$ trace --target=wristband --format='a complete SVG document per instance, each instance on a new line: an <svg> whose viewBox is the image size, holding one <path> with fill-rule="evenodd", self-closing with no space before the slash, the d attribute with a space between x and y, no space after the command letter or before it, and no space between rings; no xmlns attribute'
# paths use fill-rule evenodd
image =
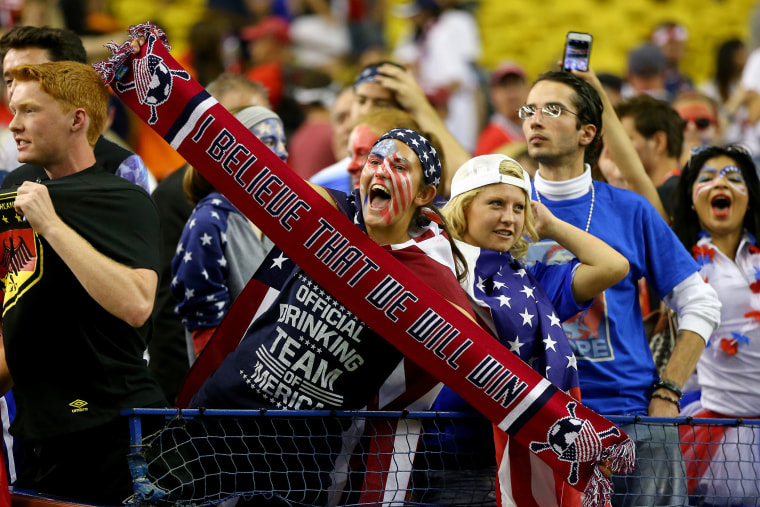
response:
<svg viewBox="0 0 760 507"><path fill-rule="evenodd" d="M653 390L658 390L656 389L664 388L672 392L677 395L678 399L682 398L683 394L680 386L675 382L671 380L665 379L661 379L653 385Z"/></svg>
<svg viewBox="0 0 760 507"><path fill-rule="evenodd" d="M680 402L677 400L668 396L663 395L655 393L650 394L650 399L656 398L668 401L676 405L678 409L679 413L681 409L681 407Z"/></svg>

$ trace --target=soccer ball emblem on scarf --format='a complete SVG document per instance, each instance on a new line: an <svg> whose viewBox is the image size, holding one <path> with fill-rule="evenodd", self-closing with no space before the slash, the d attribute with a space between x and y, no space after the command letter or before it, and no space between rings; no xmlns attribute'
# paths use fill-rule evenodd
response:
<svg viewBox="0 0 760 507"><path fill-rule="evenodd" d="M560 460L571 463L570 475L567 479L572 486L578 483L578 462L592 460L601 453L604 448L603 440L611 436L620 437L620 431L616 426L602 432L596 432L589 422L576 417L575 411L576 403L570 402L566 406L570 415L562 418L553 424L548 433L547 442L531 442L530 450L537 454L545 450L550 449L555 452Z"/></svg>
<svg viewBox="0 0 760 507"><path fill-rule="evenodd" d="M139 103L150 106L151 113L147 123L153 126L158 120L156 107L166 102L171 94L174 75L187 81L190 80L190 74L183 70L171 70L164 62L163 58L152 53L153 45L157 39L148 37L149 48L145 56L135 59L133 75L137 77L131 82L127 83L116 82L117 90L122 93L135 88Z"/></svg>

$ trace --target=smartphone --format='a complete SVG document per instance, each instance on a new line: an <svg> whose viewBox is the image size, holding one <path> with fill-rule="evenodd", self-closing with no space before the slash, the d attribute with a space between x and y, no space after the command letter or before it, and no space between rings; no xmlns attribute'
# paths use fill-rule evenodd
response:
<svg viewBox="0 0 760 507"><path fill-rule="evenodd" d="M568 32L565 45L562 69L568 71L573 70L588 71L592 39L591 34L578 32Z"/></svg>

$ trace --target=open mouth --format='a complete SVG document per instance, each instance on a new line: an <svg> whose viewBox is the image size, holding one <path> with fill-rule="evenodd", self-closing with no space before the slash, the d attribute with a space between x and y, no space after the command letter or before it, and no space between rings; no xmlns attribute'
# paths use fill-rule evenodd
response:
<svg viewBox="0 0 760 507"><path fill-rule="evenodd" d="M729 214L731 206L731 199L728 195L720 194L712 198L710 203L714 214L719 217L727 216Z"/></svg>
<svg viewBox="0 0 760 507"><path fill-rule="evenodd" d="M373 208L377 208L386 207L391 199L391 195L389 190L385 187L381 185L377 184L373 184L370 188L369 196L369 200L370 204Z"/></svg>

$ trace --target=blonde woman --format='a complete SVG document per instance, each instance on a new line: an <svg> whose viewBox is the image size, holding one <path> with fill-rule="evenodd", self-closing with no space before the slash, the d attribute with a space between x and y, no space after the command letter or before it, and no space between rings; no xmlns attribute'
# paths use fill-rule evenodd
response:
<svg viewBox="0 0 760 507"><path fill-rule="evenodd" d="M481 324L530 366L576 398L580 397L575 359L560 322L586 309L594 296L623 279L628 272L628 262L623 256L597 238L557 218L542 204L531 201L531 183L527 172L514 160L504 155L495 154L475 157L459 168L452 181L451 199L442 211L458 247L467 259L468 273L462 284ZM547 468L539 476L535 469L546 467L528 449L508 440L506 433L494 427L497 462L497 498L500 505L527 505L542 497L542 505L580 505L579 493L559 479L548 481L537 489L536 477L553 477ZM520 260L527 252L528 240L551 238L577 257L566 264L549 266L538 263L528 268ZM512 460L523 466L513 468L508 465Z"/></svg>

